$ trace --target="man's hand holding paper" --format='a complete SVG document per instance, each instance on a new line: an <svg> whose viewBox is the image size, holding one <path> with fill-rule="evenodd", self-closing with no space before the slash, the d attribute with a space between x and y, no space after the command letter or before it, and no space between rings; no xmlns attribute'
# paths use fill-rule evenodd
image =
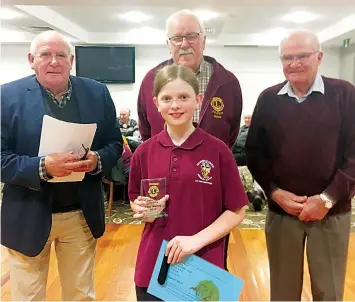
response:
<svg viewBox="0 0 355 302"><path fill-rule="evenodd" d="M97 155L95 152L91 151L89 151L85 159L70 163L70 166L72 170L72 172L90 172L94 171L97 167L97 161L98 163Z"/></svg>
<svg viewBox="0 0 355 302"><path fill-rule="evenodd" d="M49 176L56 177L62 177L69 176L73 172L91 172L97 168L97 156L95 152L89 151L85 159L81 159L79 155L73 152L69 152L55 153L45 156L45 166L46 172Z"/></svg>
<svg viewBox="0 0 355 302"><path fill-rule="evenodd" d="M45 168L46 172L49 176L56 177L64 177L70 175L73 171L73 169L71 165L73 162L77 162L79 160L78 155L77 155L72 152L62 152L60 153L53 153L46 156L45 157Z"/></svg>
<svg viewBox="0 0 355 302"><path fill-rule="evenodd" d="M39 156L45 156L45 169L47 174L52 177L48 182L69 182L82 181L86 172L92 172L97 168L98 164L97 152L89 151L91 147L97 126L96 124L82 124L70 123L55 119L55 118L45 115L43 121L40 145L39 150Z"/></svg>

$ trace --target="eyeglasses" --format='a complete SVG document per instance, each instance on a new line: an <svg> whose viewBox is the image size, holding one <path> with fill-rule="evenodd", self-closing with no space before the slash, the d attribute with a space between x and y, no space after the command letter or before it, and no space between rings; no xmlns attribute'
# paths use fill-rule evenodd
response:
<svg viewBox="0 0 355 302"><path fill-rule="evenodd" d="M80 160L85 160L88 153L90 149L89 147L86 147L82 144L79 150L78 151L78 155L80 158Z"/></svg>
<svg viewBox="0 0 355 302"><path fill-rule="evenodd" d="M54 56L55 58L55 60L58 61L66 60L68 57L68 55L67 54L63 52L64 53L57 53L53 54L49 52L44 52L36 55L38 57L45 61L52 60Z"/></svg>
<svg viewBox="0 0 355 302"><path fill-rule="evenodd" d="M281 55L280 58L281 62L285 65L289 65L294 61L296 61L300 63L304 63L314 54L319 52L320 51L316 51L312 52L306 52L300 53L296 55Z"/></svg>
<svg viewBox="0 0 355 302"><path fill-rule="evenodd" d="M197 32L199 33L191 33L187 35L183 36L175 36L169 37L169 39L174 45L178 46L182 44L184 38L190 43L195 43L198 39L201 33L202 32Z"/></svg>

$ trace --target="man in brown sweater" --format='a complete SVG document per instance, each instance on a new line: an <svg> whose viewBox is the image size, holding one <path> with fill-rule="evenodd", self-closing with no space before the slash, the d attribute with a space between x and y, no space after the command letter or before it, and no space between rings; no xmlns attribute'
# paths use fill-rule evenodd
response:
<svg viewBox="0 0 355 302"><path fill-rule="evenodd" d="M351 200L355 192L355 87L347 82L318 75L318 68L323 56L318 39L313 33L297 31L293 33L280 43L280 58L287 81L267 89L261 93L255 108L246 144L248 168L269 197L269 210L266 223L266 236L270 267L271 300L300 300L303 282L303 265L305 245L311 281L313 300L342 300L344 287L350 227Z"/></svg>

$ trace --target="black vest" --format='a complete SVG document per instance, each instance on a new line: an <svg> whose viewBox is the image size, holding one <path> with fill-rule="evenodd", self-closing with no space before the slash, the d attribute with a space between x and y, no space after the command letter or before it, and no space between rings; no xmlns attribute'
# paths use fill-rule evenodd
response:
<svg viewBox="0 0 355 302"><path fill-rule="evenodd" d="M46 186L50 191L50 196L52 203L52 212L55 213L63 212L67 212L75 210L80 209L80 205L77 201L77 193L80 182L52 183L48 182L47 181ZM71 97L63 108L60 108L47 94L43 89L42 91L46 114L59 120L75 123L80 123L80 117L79 112L77 106L77 100L74 91L72 91Z"/></svg>

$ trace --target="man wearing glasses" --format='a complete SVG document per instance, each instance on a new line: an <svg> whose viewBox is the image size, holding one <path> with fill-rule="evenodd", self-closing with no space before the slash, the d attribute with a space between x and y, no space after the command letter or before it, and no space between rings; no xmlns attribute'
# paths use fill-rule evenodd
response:
<svg viewBox="0 0 355 302"><path fill-rule="evenodd" d="M96 239L102 236L105 230L104 209L101 178L103 173L109 173L122 152L122 139L119 127L116 127L116 114L114 104L106 86L93 80L69 75L74 58L69 44L62 35L54 31L40 33L32 42L28 59L35 74L1 86L1 180L5 183L1 213L1 244L8 248L10 268L12 300L45 300L51 245L55 248L62 291L62 300L95 300L94 279L94 270ZM44 115L49 115L63 121L83 124L97 123L97 130L90 150L83 144L80 149L70 152L60 152L39 157L38 152ZM74 172L85 172L85 178L80 182L51 182L51 178L67 176Z"/></svg>
<svg viewBox="0 0 355 302"><path fill-rule="evenodd" d="M242 107L242 96L239 82L231 72L227 70L213 58L202 55L205 48L206 40L205 30L202 22L191 12L187 10L182 10L169 17L166 22L167 42L172 58L172 59L163 62L148 72L141 85L138 100L139 129L143 140L146 140L163 130L164 121L158 112L152 100L153 81L157 70L167 65L175 63L183 65L195 71L199 82L199 90L204 96L203 103L195 112L193 121L199 123L200 127L209 133L222 140L231 148L238 134L239 130Z"/></svg>
<svg viewBox="0 0 355 302"><path fill-rule="evenodd" d="M271 300L300 301L303 284L304 250L306 250L312 290L313 300L324 301L342 300L347 260L350 225L351 200L355 192L355 128L354 124L355 102L355 87L346 81L321 76L317 71L323 57L318 39L312 32L299 31L291 34L280 43L280 58L287 81L269 88L261 93L255 108L246 144L248 168L269 197L269 209L265 228L270 267Z"/></svg>

